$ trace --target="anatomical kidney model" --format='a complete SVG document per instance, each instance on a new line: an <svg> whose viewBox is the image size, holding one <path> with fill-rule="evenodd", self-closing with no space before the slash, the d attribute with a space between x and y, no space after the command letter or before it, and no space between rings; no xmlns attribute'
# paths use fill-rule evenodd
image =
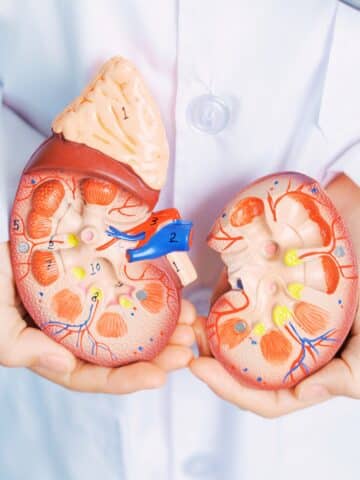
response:
<svg viewBox="0 0 360 480"><path fill-rule="evenodd" d="M212 306L207 325L207 332L213 354L237 378L243 383L265 389L289 388L330 360L341 346L353 322L357 306L358 285L356 260L347 229L331 201L315 180L298 173L282 173L262 178L238 194L225 209L216 222L208 238L209 245L220 253L227 267L228 279L231 289L221 296Z"/></svg>
<svg viewBox="0 0 360 480"><path fill-rule="evenodd" d="M165 180L168 160L168 144L158 109L134 66L123 58L114 58L106 63L92 82L52 123L53 134L34 153L22 176L13 209L11 221L11 255L17 286L24 305L40 328L79 357L91 362L109 366L117 366L135 361L152 359L163 349L174 329L179 316L181 288L194 280L196 275L187 253L191 239L192 223L181 220L177 210L170 209L152 213Z"/></svg>

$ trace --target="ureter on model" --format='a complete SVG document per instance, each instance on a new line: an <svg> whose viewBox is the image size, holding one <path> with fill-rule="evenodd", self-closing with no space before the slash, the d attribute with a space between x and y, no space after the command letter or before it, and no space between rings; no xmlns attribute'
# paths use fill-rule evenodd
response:
<svg viewBox="0 0 360 480"><path fill-rule="evenodd" d="M166 255L166 256L171 266L174 271L178 276L181 282L184 287L194 282L197 278L197 274L195 269L187 253L185 252L173 252Z"/></svg>

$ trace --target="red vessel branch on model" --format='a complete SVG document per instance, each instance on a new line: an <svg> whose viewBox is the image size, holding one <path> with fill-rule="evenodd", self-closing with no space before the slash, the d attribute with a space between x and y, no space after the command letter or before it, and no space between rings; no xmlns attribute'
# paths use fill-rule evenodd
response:
<svg viewBox="0 0 360 480"><path fill-rule="evenodd" d="M230 289L217 300L211 309L207 325L208 336L213 353L236 378L245 383L263 389L289 388L330 360L338 351L349 331L355 316L358 298L358 279L356 259L346 226L327 195L316 181L299 173L282 173L262 178L245 189L227 206L216 222L208 238L209 245L220 253L227 268Z"/></svg>
<svg viewBox="0 0 360 480"><path fill-rule="evenodd" d="M116 366L139 360L151 360L163 349L174 330L179 316L181 288L194 280L196 275L186 252L190 248L192 224L182 220L175 209L152 212L166 178L168 159L168 145L159 112L136 68L121 57L108 61L84 92L57 117L53 124L53 135L41 145L33 155L22 176L13 209L11 221L11 255L17 286L24 305L37 324L50 336L87 361L109 366Z"/></svg>

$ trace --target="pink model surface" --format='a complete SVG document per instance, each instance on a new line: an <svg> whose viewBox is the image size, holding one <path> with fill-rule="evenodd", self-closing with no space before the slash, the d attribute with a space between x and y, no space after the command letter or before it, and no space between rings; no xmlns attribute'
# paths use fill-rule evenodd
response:
<svg viewBox="0 0 360 480"><path fill-rule="evenodd" d="M356 259L346 226L327 195L316 181L299 173L283 173L262 178L241 192L227 206L216 222L208 238L209 245L220 253L227 268L229 290L218 299L212 307L207 324L207 332L213 354L240 382L264 389L289 388L328 362L337 352L347 335L354 319L358 300L358 280Z"/></svg>
<svg viewBox="0 0 360 480"><path fill-rule="evenodd" d="M53 135L43 143L33 155L23 174L14 203L10 225L12 262L18 290L25 307L39 327L47 334L85 360L107 366L116 366L140 360L151 360L163 349L174 330L179 316L181 288L196 279L196 274L186 252L191 244L192 224L181 219L177 209L169 209L154 213L153 209L165 180L168 161L168 146L159 111L136 68L125 59L117 57L107 62L93 81L55 120L52 127Z"/></svg>

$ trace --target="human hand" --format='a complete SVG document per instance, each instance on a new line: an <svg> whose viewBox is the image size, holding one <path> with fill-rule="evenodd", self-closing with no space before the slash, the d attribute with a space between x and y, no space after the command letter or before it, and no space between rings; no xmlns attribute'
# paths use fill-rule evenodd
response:
<svg viewBox="0 0 360 480"><path fill-rule="evenodd" d="M175 331L165 349L152 362L140 362L117 368L107 368L91 364L77 358L67 349L50 338L32 323L17 294L10 261L9 244L3 242L0 246L0 351L0 364L9 367L28 367L34 372L54 382L72 390L118 394L125 394L140 390L160 387L165 382L167 373L187 366L192 358L191 346L195 339L193 330L191 326L196 317L193 305L183 299L182 303L181 314Z"/></svg>
<svg viewBox="0 0 360 480"><path fill-rule="evenodd" d="M269 418L277 417L315 404L329 399L335 396L346 396L354 398L360 398L360 312L358 312L350 334L344 346L336 357L328 364L293 388L274 391L257 390L243 385L233 378L217 360L211 357L209 346L206 339L205 318L198 318L194 325L200 351L200 357L193 360L190 365L192 372L222 398L241 408ZM360 189L346 175L340 175L327 187L327 192L348 226L354 245L358 260L360 255ZM228 289L226 275L223 275L214 293L214 300Z"/></svg>

